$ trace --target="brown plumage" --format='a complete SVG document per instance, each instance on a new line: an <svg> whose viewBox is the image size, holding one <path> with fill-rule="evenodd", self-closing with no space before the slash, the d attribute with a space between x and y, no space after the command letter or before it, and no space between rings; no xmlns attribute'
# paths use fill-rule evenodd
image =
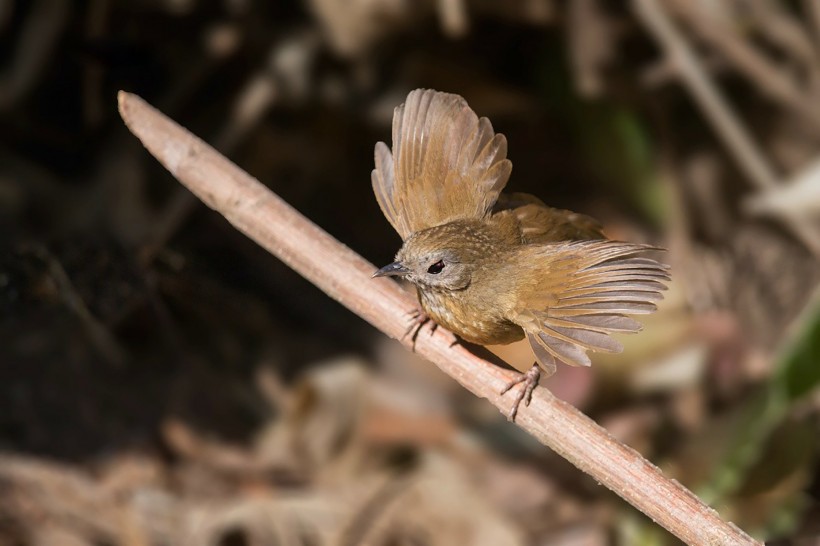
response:
<svg viewBox="0 0 820 546"><path fill-rule="evenodd" d="M653 312L669 277L665 265L638 255L652 247L606 240L597 221L583 215L549 207L535 197L523 193L501 194L513 166L506 156L506 138L495 133L487 118L478 118L461 96L428 90L414 90L393 114L393 152L381 141L376 146L372 184L380 208L404 241L395 262L377 271L376 276L401 276L416 285L420 303L427 315L467 341L480 344L505 344L527 337L539 365L550 374L554 371L556 359L571 365L590 365L587 351L619 352L623 346L608 334L616 332L638 332L641 324L625 315ZM520 400L528 399L538 379L538 366L507 387L525 381L509 418L514 419Z"/></svg>

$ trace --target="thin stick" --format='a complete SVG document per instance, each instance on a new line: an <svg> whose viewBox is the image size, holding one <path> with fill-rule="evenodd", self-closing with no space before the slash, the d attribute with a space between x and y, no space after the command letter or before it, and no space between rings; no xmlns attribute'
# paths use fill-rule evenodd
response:
<svg viewBox="0 0 820 546"><path fill-rule="evenodd" d="M388 279L371 279L376 268L305 218L263 185L197 138L134 95L119 92L120 112L128 127L170 172L209 206L224 215L233 225L338 301L392 338L402 339L409 317L417 305L412 296ZM530 406L519 411L517 424L579 468L616 493L688 544L741 545L760 544L732 524L722 521L718 514L677 482L664 477L660 470L635 451L619 442L572 406L557 399L546 389L536 389ZM487 399L505 414L509 413L512 396L503 397L498 394L512 377L511 373L473 355L462 346L452 343L452 335L439 328L433 335L418 335L415 350L476 395Z"/></svg>
<svg viewBox="0 0 820 546"><path fill-rule="evenodd" d="M820 4L815 0L803 0L803 11L808 13L804 14L808 19L813 31L815 46L820 48Z"/></svg>
<svg viewBox="0 0 820 546"><path fill-rule="evenodd" d="M739 36L735 30L709 16L695 3L679 0L667 0L666 4L676 13L686 20L690 29L710 44L730 61L743 74L763 92L803 119L812 123L816 127L820 126L820 110L811 96L801 90L789 76L771 62L757 49L750 43Z"/></svg>
<svg viewBox="0 0 820 546"><path fill-rule="evenodd" d="M667 57L675 66L681 79L735 159L739 167L757 188L767 190L777 186L777 176L749 132L710 78L689 45L670 19L658 0L632 0L632 6L639 18L663 48ZM820 238L812 226L792 217L783 217L782 220L815 256L820 256Z"/></svg>
<svg viewBox="0 0 820 546"><path fill-rule="evenodd" d="M634 0L633 5L637 14L662 47L667 57L677 69L681 80L693 96L737 160L739 165L758 188L765 189L773 187L776 183L776 176L772 168L765 160L759 148L700 64L695 54L684 38L674 25L657 0Z"/></svg>

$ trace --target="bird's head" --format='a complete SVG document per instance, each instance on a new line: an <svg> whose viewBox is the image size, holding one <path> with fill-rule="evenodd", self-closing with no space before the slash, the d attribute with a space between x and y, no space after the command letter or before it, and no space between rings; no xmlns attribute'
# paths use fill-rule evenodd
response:
<svg viewBox="0 0 820 546"><path fill-rule="evenodd" d="M449 291L463 290L470 285L473 273L486 253L488 245L482 243L483 237L476 237L472 230L458 222L447 224L427 229L413 234L406 240L396 256L394 262L378 270L373 277L390 276L402 277L423 289L441 289Z"/></svg>

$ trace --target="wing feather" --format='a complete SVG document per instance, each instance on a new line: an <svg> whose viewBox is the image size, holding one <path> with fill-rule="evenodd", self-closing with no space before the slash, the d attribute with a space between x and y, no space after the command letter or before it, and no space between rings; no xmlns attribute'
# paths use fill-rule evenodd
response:
<svg viewBox="0 0 820 546"><path fill-rule="evenodd" d="M523 285L519 291L516 316L511 319L524 329L539 361L546 367L554 364L544 361L544 354L575 366L588 366L591 362L586 351L620 352L624 347L609 335L613 333L634 333L641 329L640 323L625 315L647 314L656 310L655 302L662 299L669 275L666 266L652 259L635 255L654 248L641 245L600 240L547 245L527 245L522 247L516 261L518 267L540 267L545 271L535 282Z"/></svg>
<svg viewBox="0 0 820 546"><path fill-rule="evenodd" d="M523 243L528 244L601 239L605 239L601 224L591 217L570 211L547 206L538 198L526 193L500 194L494 208L494 213L500 217L506 214L511 214L517 220Z"/></svg>
<svg viewBox="0 0 820 546"><path fill-rule="evenodd" d="M382 211L403 239L418 231L462 218L484 218L489 214L510 175L512 164L506 157L507 147L505 136L494 133L489 119L477 117L461 96L430 90L415 90L410 93L405 102L394 111L392 153L385 143L377 143L375 153L375 168L371 177L375 195Z"/></svg>
<svg viewBox="0 0 820 546"><path fill-rule="evenodd" d="M394 191L395 181L394 168L392 155L386 144L379 142L375 148L375 162L376 168L372 171L371 176L373 190L378 203L384 215L395 229L400 232L400 224L398 224L398 216L392 196Z"/></svg>

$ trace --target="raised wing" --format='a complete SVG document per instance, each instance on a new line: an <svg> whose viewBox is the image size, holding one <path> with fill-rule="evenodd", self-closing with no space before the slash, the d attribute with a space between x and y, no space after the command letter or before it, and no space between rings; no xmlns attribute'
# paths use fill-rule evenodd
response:
<svg viewBox="0 0 820 546"><path fill-rule="evenodd" d="M516 307L517 315L511 319L524 329L537 358L546 369L554 368L554 360L559 360L571 365L587 366L591 363L586 351L620 352L624 347L609 335L616 332L634 333L641 329L640 323L624 315L650 313L656 310L655 302L661 299L665 284L670 279L666 266L652 259L635 255L654 248L648 246L608 241L582 241L557 245L528 245L521 248L520 267L533 266L543 268L544 274L539 276L536 282L522 288Z"/></svg>
<svg viewBox="0 0 820 546"><path fill-rule="evenodd" d="M408 96L404 104L395 109L393 121L393 151L380 141L375 147L375 168L372 173L372 185L378 202L384 214L404 240L414 232L463 218L482 218L488 215L510 175L512 164L506 157L507 145L504 135L495 135L488 118L478 118L461 96L431 90L414 90Z"/></svg>

